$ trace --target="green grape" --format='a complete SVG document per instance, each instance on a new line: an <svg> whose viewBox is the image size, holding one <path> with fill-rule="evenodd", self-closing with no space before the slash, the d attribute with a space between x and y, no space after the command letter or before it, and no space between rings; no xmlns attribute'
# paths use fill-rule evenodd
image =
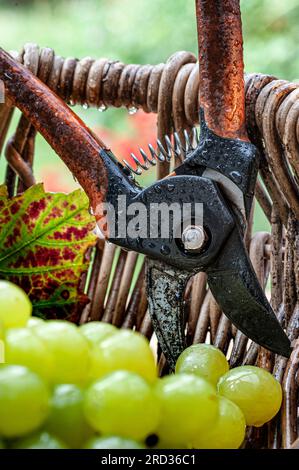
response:
<svg viewBox="0 0 299 470"><path fill-rule="evenodd" d="M189 373L197 375L206 379L216 386L217 383L220 377L229 370L229 365L224 354L214 346L206 344L197 344L191 346L184 350L177 360L176 369L176 373Z"/></svg>
<svg viewBox="0 0 299 470"><path fill-rule="evenodd" d="M67 449L66 445L56 437L44 431L42 431L25 437L14 442L10 447L14 449Z"/></svg>
<svg viewBox="0 0 299 470"><path fill-rule="evenodd" d="M195 438L192 443L192 448L205 449L238 449L244 440L246 427L245 418L242 412L238 406L224 397L219 396L219 416L216 422L212 427L208 427Z"/></svg>
<svg viewBox="0 0 299 470"><path fill-rule="evenodd" d="M80 326L79 330L91 344L96 346L100 344L104 340L109 337L113 335L119 331L116 327L108 323L94 321L92 322L86 323Z"/></svg>
<svg viewBox="0 0 299 470"><path fill-rule="evenodd" d="M84 408L86 418L95 431L108 435L118 435L127 438L142 440L155 431L159 417L159 403L150 385L141 377L134 373L123 371L116 371L95 382L87 389L85 399Z"/></svg>
<svg viewBox="0 0 299 470"><path fill-rule="evenodd" d="M89 345L86 339L80 333L78 328L73 324L66 321L58 320L51 320L40 325L34 328L34 333L43 341L45 345L52 354L54 359L54 371L51 377L51 383L83 383L87 379L89 370L90 360L90 356Z"/></svg>
<svg viewBox="0 0 299 470"><path fill-rule="evenodd" d="M71 448L77 449L81 447L84 442L94 434L92 430L86 421L83 411L83 402L84 396L83 392L78 386L71 384L62 384L56 386L53 391L51 411L44 427L49 432L59 438Z"/></svg>
<svg viewBox="0 0 299 470"><path fill-rule="evenodd" d="M0 435L6 438L18 437L35 430L44 422L48 414L50 397L49 391L47 387L40 377L28 369L22 366L2 365L0 368Z"/></svg>
<svg viewBox="0 0 299 470"><path fill-rule="evenodd" d="M31 314L32 310L32 306L30 301L28 297L24 291L18 286L8 281L0 280L0 321L4 328L23 327L25 326Z"/></svg>
<svg viewBox="0 0 299 470"><path fill-rule="evenodd" d="M0 320L0 340L3 341L4 341L5 337L5 330L2 322Z"/></svg>
<svg viewBox="0 0 299 470"><path fill-rule="evenodd" d="M51 353L41 339L35 335L34 331L28 328L13 328L8 330L7 329L5 340L5 362L8 364L22 365L27 367L39 375L46 380L50 379L54 372L54 361Z"/></svg>
<svg viewBox="0 0 299 470"><path fill-rule="evenodd" d="M139 443L133 440L124 438L117 436L110 436L108 437L94 437L87 441L84 447L86 449L143 449L146 448Z"/></svg>
<svg viewBox="0 0 299 470"><path fill-rule="evenodd" d="M36 327L41 325L45 323L41 318L37 317L30 317L26 325L27 328L31 328L34 329Z"/></svg>
<svg viewBox="0 0 299 470"><path fill-rule="evenodd" d="M263 369L253 366L241 366L233 369L228 372L219 380L218 387L219 394L224 396L238 405L244 414L247 425L259 427L270 420L276 415L280 408L282 400L282 391L279 383L270 373Z"/></svg>
<svg viewBox="0 0 299 470"><path fill-rule="evenodd" d="M99 378L110 372L118 370L125 370L133 372L141 376L151 383L157 379L157 373L154 355L147 340L139 333L127 330L122 330L106 339L98 346L91 349L91 358L90 379L94 380Z"/></svg>
<svg viewBox="0 0 299 470"><path fill-rule="evenodd" d="M194 375L182 374L178 374L165 377L159 380L155 388L156 394L161 404L161 418L157 429L157 433L162 442L175 446L189 443L201 432L214 425L218 416L218 401L215 388L208 382L202 378Z"/></svg>

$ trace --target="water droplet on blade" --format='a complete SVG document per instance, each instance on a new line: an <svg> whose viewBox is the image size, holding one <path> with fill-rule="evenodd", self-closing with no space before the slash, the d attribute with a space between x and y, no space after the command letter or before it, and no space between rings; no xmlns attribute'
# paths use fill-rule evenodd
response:
<svg viewBox="0 0 299 470"><path fill-rule="evenodd" d="M162 245L161 249L160 250L161 254L166 255L168 255L170 253L170 249L169 246L165 245Z"/></svg>
<svg viewBox="0 0 299 470"><path fill-rule="evenodd" d="M169 192L173 192L175 188L175 185L173 184L169 184L168 183L167 188Z"/></svg>

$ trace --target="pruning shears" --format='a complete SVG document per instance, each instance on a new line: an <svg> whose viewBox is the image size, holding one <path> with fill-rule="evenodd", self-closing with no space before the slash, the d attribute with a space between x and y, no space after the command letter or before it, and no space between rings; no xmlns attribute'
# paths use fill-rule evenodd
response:
<svg viewBox="0 0 299 470"><path fill-rule="evenodd" d="M189 151L185 160L169 176L143 189L132 178L126 167L120 163L100 139L92 133L64 102L26 69L1 49L0 54L0 77L5 84L6 92L13 105L17 106L49 143L70 169L89 197L91 206L107 239L123 248L147 255L147 292L151 317L161 347L171 368L184 348L184 291L188 278L200 271L206 271L209 288L222 310L241 331L255 342L276 353L288 357L291 351L290 342L278 321L257 279L244 245L244 235L251 209L259 164L258 150L250 143L246 133L241 19L239 0L196 0L200 74L200 138L197 147ZM178 209L179 217L171 216L169 233L163 233L162 222L152 221L153 209L162 203ZM142 225L136 221L136 214L131 207L145 208ZM203 216L197 218L196 207L200 202ZM123 224L134 229L129 232L123 229ZM189 208L188 218L183 210Z"/></svg>

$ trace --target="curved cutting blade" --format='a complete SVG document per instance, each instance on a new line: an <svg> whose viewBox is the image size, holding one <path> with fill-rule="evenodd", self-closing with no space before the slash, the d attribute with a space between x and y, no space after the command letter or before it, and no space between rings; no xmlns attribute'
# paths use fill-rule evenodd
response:
<svg viewBox="0 0 299 470"><path fill-rule="evenodd" d="M147 267L147 293L149 304L149 311L158 341L171 369L174 370L177 358L185 348L184 319L184 293L186 284L191 274L187 271L181 270L159 261L148 259L146 260Z"/></svg>
<svg viewBox="0 0 299 470"><path fill-rule="evenodd" d="M252 340L264 347L282 356L289 357L291 353L290 341L278 321L259 283L245 248L240 233L236 227L228 239L216 261L207 271L208 277L208 284L217 302L227 317L231 320L233 324Z"/></svg>

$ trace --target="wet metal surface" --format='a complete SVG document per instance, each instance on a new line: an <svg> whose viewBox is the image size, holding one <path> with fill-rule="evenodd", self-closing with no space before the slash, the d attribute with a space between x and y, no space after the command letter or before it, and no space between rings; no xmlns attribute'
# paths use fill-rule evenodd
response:
<svg viewBox="0 0 299 470"><path fill-rule="evenodd" d="M75 177L85 190L90 199L91 204L94 208L101 202L105 200L108 184L107 172L99 151L105 148L105 144L95 137L82 121L70 109L59 97L51 92L48 87L32 74L23 66L14 60L5 52L1 48L0 53L0 75L5 85L7 95L10 99L23 113L43 136L62 159Z"/></svg>
<svg viewBox="0 0 299 470"><path fill-rule="evenodd" d="M241 20L239 0L196 0L196 7L198 34L199 62L200 70L199 80L200 96L200 104L204 111L205 119L209 128L219 136L237 139L248 140L245 125L245 109L243 57Z"/></svg>
<svg viewBox="0 0 299 470"><path fill-rule="evenodd" d="M165 263L147 259L146 266L147 291L149 306L149 310L153 324L159 343L171 369L174 370L176 361L185 347L184 316L184 309L183 302L185 287L190 274L188 271L172 267Z"/></svg>

